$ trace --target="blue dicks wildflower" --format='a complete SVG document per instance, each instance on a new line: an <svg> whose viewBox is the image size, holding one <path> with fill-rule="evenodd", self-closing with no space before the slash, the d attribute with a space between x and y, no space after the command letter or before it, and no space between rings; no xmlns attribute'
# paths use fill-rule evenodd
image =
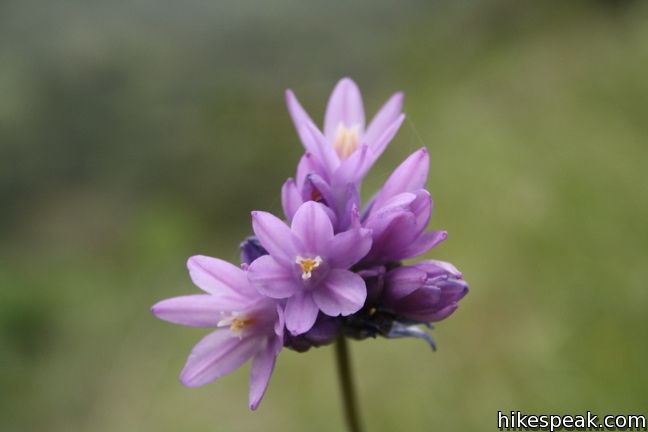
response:
<svg viewBox="0 0 648 432"><path fill-rule="evenodd" d="M296 175L285 182L281 190L281 200L286 222L264 211L252 211L252 235L240 244L241 268L216 258L195 255L187 261L191 280L206 293L169 298L154 305L151 310L156 317L176 324L214 329L193 348L181 375L181 382L190 387L203 385L231 372L251 359L249 407L256 410L264 394L278 355L284 347L300 352L330 343L340 336L362 339L379 336L390 338L415 337L427 340L434 348L434 342L425 328L451 315L469 289L459 270L449 263L432 260L406 265L401 261L421 256L446 239L446 231L427 231L434 203L426 186L429 168L429 155L425 148L416 151L398 166L361 212L360 188L363 178L394 137L403 121L401 92L394 94L366 127L363 101L359 89L351 79L345 78L338 82L328 102L322 131L318 128L289 89L286 94L288 109L305 151L296 168Z"/></svg>

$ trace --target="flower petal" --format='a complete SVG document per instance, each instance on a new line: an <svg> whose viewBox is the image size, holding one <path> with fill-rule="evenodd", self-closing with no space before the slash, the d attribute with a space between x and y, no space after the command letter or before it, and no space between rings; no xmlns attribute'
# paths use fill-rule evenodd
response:
<svg viewBox="0 0 648 432"><path fill-rule="evenodd" d="M365 265L374 264L379 264L391 261L397 261L401 259L402 251L413 243L418 236L420 231L416 224L416 220L414 216L410 211L401 211L388 212L383 215L377 214L367 223L367 227L372 229L373 242L371 250L362 261Z"/></svg>
<svg viewBox="0 0 648 432"><path fill-rule="evenodd" d="M331 188L323 179L323 178L316 174L308 174L305 179L303 188L301 190L301 196L302 202L311 201L320 202L328 206L335 204L331 189Z"/></svg>
<svg viewBox="0 0 648 432"><path fill-rule="evenodd" d="M435 290L430 290L420 289L395 303L396 313L402 316L416 321L425 322L434 322L442 320L446 318L456 310L459 305L455 302L443 302L439 301L440 297L440 293L436 293Z"/></svg>
<svg viewBox="0 0 648 432"><path fill-rule="evenodd" d="M281 191L282 207L286 218L290 221L293 217L296 211L303 202L301 196L293 179L289 178L284 184Z"/></svg>
<svg viewBox="0 0 648 432"><path fill-rule="evenodd" d="M301 285L296 281L294 276L289 267L283 265L270 255L265 255L252 262L248 270L248 278L251 285L260 293L268 297L277 299L290 297L301 289Z"/></svg>
<svg viewBox="0 0 648 432"><path fill-rule="evenodd" d="M428 277L426 272L419 268L408 266L402 266L388 272L385 278L385 289L384 291L387 301L394 301L410 294L414 291L422 287Z"/></svg>
<svg viewBox="0 0 648 432"><path fill-rule="evenodd" d="M328 243L334 236L332 223L322 205L313 201L303 203L297 211L293 219L291 227L293 233L301 239L305 250L298 251L302 253L319 254L324 252Z"/></svg>
<svg viewBox="0 0 648 432"><path fill-rule="evenodd" d="M335 172L333 178L333 182L334 186L343 185L359 182L364 177L371 166L368 155L369 153L369 148L367 145L363 145L345 160L341 161L340 165Z"/></svg>
<svg viewBox="0 0 648 432"><path fill-rule="evenodd" d="M326 260L332 268L336 268L347 269L359 261L369 252L372 242L371 230L362 228L354 228L347 231L335 235L330 241L327 247Z"/></svg>
<svg viewBox="0 0 648 432"><path fill-rule="evenodd" d="M314 125L310 123L306 123L301 130L301 134L302 140L306 140L310 143L308 149L314 156L318 163L327 174L327 178L336 169L339 164L339 158L333 147L319 129Z"/></svg>
<svg viewBox="0 0 648 432"><path fill-rule="evenodd" d="M391 96L374 117L367 128L364 137L364 142L370 145L376 141L384 132L398 117L401 114L402 110L404 96L402 92L398 92Z"/></svg>
<svg viewBox="0 0 648 432"><path fill-rule="evenodd" d="M399 115L372 144L371 142L371 159L370 163L373 164L380 156L395 136L405 118L404 114Z"/></svg>
<svg viewBox="0 0 648 432"><path fill-rule="evenodd" d="M425 271L429 277L434 277L444 275L449 275L455 278L462 279L462 273L452 264L448 262L436 260L426 260L418 263L413 266Z"/></svg>
<svg viewBox="0 0 648 432"><path fill-rule="evenodd" d="M292 90L288 89L285 93L285 98L287 107L290 115L293 121L295 127L298 133L300 133L300 130L305 123L309 123L314 124L314 123L310 117L301 105Z"/></svg>
<svg viewBox="0 0 648 432"><path fill-rule="evenodd" d="M187 264L191 279L196 286L211 294L232 297L244 295L255 292L249 286L245 272L240 268L223 260L206 256L197 255L189 258Z"/></svg>
<svg viewBox="0 0 648 432"><path fill-rule="evenodd" d="M400 256L400 259L404 259L413 258L427 252L428 251L447 239L447 231L430 231L422 234L412 243L407 248L403 250Z"/></svg>
<svg viewBox="0 0 648 432"><path fill-rule="evenodd" d="M318 308L314 301L311 292L300 292L289 298L284 312L286 327L292 335L297 335L302 334L310 330L316 320L318 313Z"/></svg>
<svg viewBox="0 0 648 432"><path fill-rule="evenodd" d="M325 314L331 316L336 316L341 315L346 316L356 312L362 308L366 299L367 293L365 282L360 276L347 270L335 269L330 271L326 278L317 289L313 290L313 297L318 308Z"/></svg>
<svg viewBox="0 0 648 432"><path fill-rule="evenodd" d="M424 188L427 180L429 168L429 154L425 148L422 148L415 152L402 162L394 171L385 183L379 194L375 205L379 207L389 199L399 194L406 192L414 192Z"/></svg>
<svg viewBox="0 0 648 432"><path fill-rule="evenodd" d="M301 158L297 166L296 181L297 188L300 192L302 189L307 176L310 174L316 174L323 178L326 181L328 181L328 175L323 168L314 155L310 152L306 152Z"/></svg>
<svg viewBox="0 0 648 432"><path fill-rule="evenodd" d="M270 213L261 211L252 211L252 223L254 232L261 244L268 252L271 255L283 263L293 263L295 255L295 249L292 234L289 227L285 223L275 216Z"/></svg>
<svg viewBox="0 0 648 432"><path fill-rule="evenodd" d="M278 304L276 306L277 314L277 318L275 322L274 330L276 335L282 340L283 340L284 331L285 323L285 316L284 311L282 305Z"/></svg>
<svg viewBox="0 0 648 432"><path fill-rule="evenodd" d="M348 184L345 189L346 191L343 201L345 207L341 209L341 213L335 226L337 231L342 231L352 227L361 227L359 210L358 209L360 205L359 188L357 184Z"/></svg>
<svg viewBox="0 0 648 432"><path fill-rule="evenodd" d="M427 190L422 189L415 192L416 198L411 204L410 209L416 218L416 225L420 228L421 232L426 229L430 219L432 211L433 203L431 196Z"/></svg>
<svg viewBox="0 0 648 432"><path fill-rule="evenodd" d="M390 199L382 203L380 207L376 207L373 211L368 223L394 213L405 211L411 213L411 206L417 198L416 194L407 192L390 197Z"/></svg>
<svg viewBox="0 0 648 432"><path fill-rule="evenodd" d="M295 127L302 143L306 151L314 154L322 166L331 169L336 165L337 157L332 147L326 140L310 117L302 107L291 90L286 90L286 103ZM299 176L297 181L299 185Z"/></svg>
<svg viewBox="0 0 648 432"><path fill-rule="evenodd" d="M201 386L233 371L244 363L258 351L259 338L241 338L227 330L218 330L203 338L193 349L179 378L183 384L190 387L196 387Z"/></svg>
<svg viewBox="0 0 648 432"><path fill-rule="evenodd" d="M359 90L354 81L349 78L343 78L338 82L331 95L327 105L324 122L324 129L325 135L330 143L334 142L338 127L341 124L347 127L359 126L361 131L364 131L365 119L363 101Z"/></svg>
<svg viewBox="0 0 648 432"><path fill-rule="evenodd" d="M275 365L277 356L276 341L281 342L279 338L274 337L269 340L264 348L259 351L253 359L250 370L250 381L249 406L251 410L256 410L264 395L266 390Z"/></svg>
<svg viewBox="0 0 648 432"><path fill-rule="evenodd" d="M221 318L220 312L229 310L232 305L222 301L218 296L206 294L175 297L163 300L155 304L151 309L151 311L155 317L173 323L193 327L216 327Z"/></svg>

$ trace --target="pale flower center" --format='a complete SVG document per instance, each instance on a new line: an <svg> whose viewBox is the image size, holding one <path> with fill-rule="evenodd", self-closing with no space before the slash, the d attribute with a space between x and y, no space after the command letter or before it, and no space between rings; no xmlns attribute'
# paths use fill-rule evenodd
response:
<svg viewBox="0 0 648 432"><path fill-rule="evenodd" d="M312 276L312 272L320 266L322 262L321 256L317 256L313 258L305 258L297 255L296 262L300 267L302 271L302 280L309 280Z"/></svg>
<svg viewBox="0 0 648 432"><path fill-rule="evenodd" d="M344 124L340 123L337 129L335 139L333 145L338 157L342 160L347 159L357 148L359 144L359 126L357 125L347 128Z"/></svg>
<svg viewBox="0 0 648 432"><path fill-rule="evenodd" d="M245 328L254 323L254 319L249 316L244 316L240 313L236 312L233 312L227 316L224 316L217 324L218 327L225 327L229 326L229 330L233 333L238 334L239 337L242 337L243 331Z"/></svg>

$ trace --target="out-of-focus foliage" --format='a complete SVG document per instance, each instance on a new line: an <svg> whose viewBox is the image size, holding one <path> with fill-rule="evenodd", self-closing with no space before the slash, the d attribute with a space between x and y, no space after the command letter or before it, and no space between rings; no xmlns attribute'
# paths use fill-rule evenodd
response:
<svg viewBox="0 0 648 432"><path fill-rule="evenodd" d="M408 120L368 181L366 190L374 190L400 160L423 144L430 149L433 167L429 186L436 203L432 226L450 230L450 239L429 256L452 261L463 270L473 289L453 318L436 326L437 354L419 341L369 341L352 345L362 407L369 431L420 430L470 431L495 429L497 409L573 414L591 410L601 414L643 411L648 397L647 355L648 253L648 12L645 2L418 1L304 2L293 0L248 3L231 1L0 1L0 417L1 431L340 431L342 422L330 349L283 354L259 412L247 412L247 374L243 370L201 389L185 389L175 379L192 345L205 333L156 322L147 310L158 299L193 292L183 261L197 252L237 260L237 242L249 233L249 210L280 211L279 190L284 179L293 173L301 150L283 105L283 89L293 87L309 111L321 117L329 91L340 76L351 75L362 87L368 106L375 110L393 90L405 90Z"/></svg>

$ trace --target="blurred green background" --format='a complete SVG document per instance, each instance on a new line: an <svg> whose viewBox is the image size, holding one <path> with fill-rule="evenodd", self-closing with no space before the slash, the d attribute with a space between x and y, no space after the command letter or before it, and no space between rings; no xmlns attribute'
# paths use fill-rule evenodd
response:
<svg viewBox="0 0 648 432"><path fill-rule="evenodd" d="M454 316L436 326L437 354L420 341L377 339L351 345L367 431L495 431L498 409L545 413L648 413L648 320L648 3L639 1L416 1L304 2L172 1L4 0L0 2L0 425L1 431L339 431L343 426L331 348L282 353L263 404L255 414L247 410L247 367L202 389L184 389L176 378L193 344L206 332L155 321L147 309L162 298L196 292L184 269L187 256L200 253L237 261L237 242L250 233L249 210L280 211L279 186L292 173L302 151L283 104L283 89L291 87L314 117L320 120L330 91L341 76L352 76L360 84L370 114L394 91L405 90L408 120L365 184L368 195L407 154L425 144L433 157L429 186L436 205L431 227L448 229L450 238L429 256L451 261L463 270L473 289Z"/></svg>

